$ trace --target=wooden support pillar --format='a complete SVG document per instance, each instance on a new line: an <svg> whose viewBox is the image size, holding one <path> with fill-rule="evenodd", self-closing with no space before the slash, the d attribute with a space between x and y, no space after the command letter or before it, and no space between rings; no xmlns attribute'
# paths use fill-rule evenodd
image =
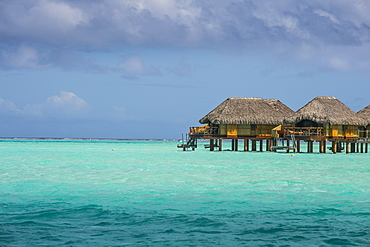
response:
<svg viewBox="0 0 370 247"><path fill-rule="evenodd" d="M276 149L274 149L273 151L272 146L277 146L277 138L273 138L271 143L270 150L271 151L276 152Z"/></svg>
<svg viewBox="0 0 370 247"><path fill-rule="evenodd" d="M222 139L219 139L219 151L222 151Z"/></svg>
<svg viewBox="0 0 370 247"><path fill-rule="evenodd" d="M210 151L214 151L214 139L210 139Z"/></svg>
<svg viewBox="0 0 370 247"><path fill-rule="evenodd" d="M326 140L323 140L323 153L326 153Z"/></svg>
<svg viewBox="0 0 370 247"><path fill-rule="evenodd" d="M351 144L351 153L355 153L356 152L355 149L355 143L351 143L350 146Z"/></svg>
<svg viewBox="0 0 370 247"><path fill-rule="evenodd" d="M287 146L290 146L290 140L287 139ZM287 152L288 154L290 151L288 147Z"/></svg>
<svg viewBox="0 0 370 247"><path fill-rule="evenodd" d="M235 151L238 151L238 139L233 140L235 141Z"/></svg>
<svg viewBox="0 0 370 247"><path fill-rule="evenodd" d="M300 140L296 140L297 153L300 153Z"/></svg>
<svg viewBox="0 0 370 247"><path fill-rule="evenodd" d="M362 142L360 145L361 149L360 152L363 153L363 150L364 146Z"/></svg>
<svg viewBox="0 0 370 247"><path fill-rule="evenodd" d="M350 153L351 151L350 147L350 143L347 139L346 144L346 153Z"/></svg>
<svg viewBox="0 0 370 247"><path fill-rule="evenodd" d="M252 151L256 151L256 140L252 140Z"/></svg>
<svg viewBox="0 0 370 247"><path fill-rule="evenodd" d="M260 140L260 152L263 152L263 140Z"/></svg>
<svg viewBox="0 0 370 247"><path fill-rule="evenodd" d="M244 151L249 151L249 139L244 139Z"/></svg>
<svg viewBox="0 0 370 247"><path fill-rule="evenodd" d="M313 141L309 140L307 142L307 153L312 153L313 151L312 149L313 145L312 147L312 142Z"/></svg>
<svg viewBox="0 0 370 247"><path fill-rule="evenodd" d="M368 143L365 143L365 153L368 153Z"/></svg>
<svg viewBox="0 0 370 247"><path fill-rule="evenodd" d="M271 139L266 139L266 151L270 151L271 147Z"/></svg>
<svg viewBox="0 0 370 247"><path fill-rule="evenodd" d="M332 142L332 152L335 154L337 151L337 141L335 140L333 141Z"/></svg>
<svg viewBox="0 0 370 247"><path fill-rule="evenodd" d="M231 139L231 150L234 151L235 151L235 144L234 139Z"/></svg>
<svg viewBox="0 0 370 247"><path fill-rule="evenodd" d="M339 141L337 147L337 152L340 153L342 152L343 142Z"/></svg>
<svg viewBox="0 0 370 247"><path fill-rule="evenodd" d="M319 151L320 153L324 153L324 141L320 140L322 141L319 141Z"/></svg>

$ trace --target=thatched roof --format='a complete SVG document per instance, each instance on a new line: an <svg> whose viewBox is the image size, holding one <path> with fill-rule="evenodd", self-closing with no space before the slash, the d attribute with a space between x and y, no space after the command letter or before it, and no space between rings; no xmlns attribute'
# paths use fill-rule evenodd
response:
<svg viewBox="0 0 370 247"><path fill-rule="evenodd" d="M291 116L286 119L286 123L297 123L303 120L310 120L320 124L330 123L330 124L353 125L358 125L360 126L365 125L365 121L361 118L354 112L340 101L334 97L328 97L320 96L315 98L308 103Z"/></svg>
<svg viewBox="0 0 370 247"><path fill-rule="evenodd" d="M358 112L357 115L366 121L367 125L369 125L370 123L370 105L368 105L368 106Z"/></svg>
<svg viewBox="0 0 370 247"><path fill-rule="evenodd" d="M205 124L209 123L218 124L269 124L278 125L283 123L285 117L294 113L291 109L282 103L278 100L268 100L260 98L236 97L232 97L227 99L205 116L199 120L200 123Z"/></svg>

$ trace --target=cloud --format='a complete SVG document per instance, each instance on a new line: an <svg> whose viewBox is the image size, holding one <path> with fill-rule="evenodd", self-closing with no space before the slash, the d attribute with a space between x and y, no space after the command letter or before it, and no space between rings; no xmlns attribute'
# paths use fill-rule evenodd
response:
<svg viewBox="0 0 370 247"><path fill-rule="evenodd" d="M19 115L21 113L19 109L18 110L16 106L13 102L0 98L0 115Z"/></svg>
<svg viewBox="0 0 370 247"><path fill-rule="evenodd" d="M0 11L0 47L18 46L13 60L3 54L3 64L8 61L8 67L39 69L50 65L63 66L52 58L45 61L45 50L57 50L68 51L75 54L84 49L98 50L117 47L138 46L170 48L201 48L214 49L223 48L243 49L273 54L278 60L291 60L323 68L342 70L368 69L370 53L368 47L370 43L370 2L366 0L330 0L326 1L312 0L295 1L291 0L274 1L244 0L217 1L175 0L124 0L79 1L65 0L21 0L17 1L2 1ZM154 68L144 67L139 58L133 57L119 65L126 75L134 77L138 75L152 75L159 72ZM311 53L306 54L308 46ZM338 59L338 53L343 54Z"/></svg>
<svg viewBox="0 0 370 247"><path fill-rule="evenodd" d="M153 66L147 66L145 65L143 60L142 59L139 55L127 55L122 57L122 61L119 62L117 66L117 71L123 73L124 77L134 79L138 79L138 75L139 76L160 75L162 75L161 74L160 70Z"/></svg>
<svg viewBox="0 0 370 247"><path fill-rule="evenodd" d="M60 95L56 95L48 97L46 101L42 103L34 104L30 104L26 105L23 111L23 114L28 116L37 117L64 119L80 118L84 118L88 117L90 111L90 107L88 106L87 102L80 98L72 92L68 92L62 91Z"/></svg>
<svg viewBox="0 0 370 247"><path fill-rule="evenodd" d="M0 67L8 69L37 69L35 70L50 68L51 65L46 61L46 55L29 46L21 45L15 48L13 47L6 49L0 49Z"/></svg>

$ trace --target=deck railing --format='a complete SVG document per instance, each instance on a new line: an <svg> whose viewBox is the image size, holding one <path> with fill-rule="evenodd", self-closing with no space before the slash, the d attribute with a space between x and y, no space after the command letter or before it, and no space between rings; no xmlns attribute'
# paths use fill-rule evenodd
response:
<svg viewBox="0 0 370 247"><path fill-rule="evenodd" d="M324 129L323 127L290 127L288 128L284 128L284 134L285 136L293 134L297 136L325 136Z"/></svg>
<svg viewBox="0 0 370 247"><path fill-rule="evenodd" d="M190 127L190 131L189 134L192 135L202 135L206 136L211 135L217 135L218 133L218 128L216 127L210 127L207 125L203 126L197 127Z"/></svg>

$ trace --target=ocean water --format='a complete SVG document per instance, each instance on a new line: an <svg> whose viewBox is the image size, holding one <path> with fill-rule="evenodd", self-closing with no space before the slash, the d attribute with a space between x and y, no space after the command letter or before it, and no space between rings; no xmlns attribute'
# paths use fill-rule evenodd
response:
<svg viewBox="0 0 370 247"><path fill-rule="evenodd" d="M0 246L338 246L370 246L370 154L302 154L259 152L212 152L200 146L196 151L184 152L176 148L177 142L167 141L146 141L0 140Z"/></svg>

